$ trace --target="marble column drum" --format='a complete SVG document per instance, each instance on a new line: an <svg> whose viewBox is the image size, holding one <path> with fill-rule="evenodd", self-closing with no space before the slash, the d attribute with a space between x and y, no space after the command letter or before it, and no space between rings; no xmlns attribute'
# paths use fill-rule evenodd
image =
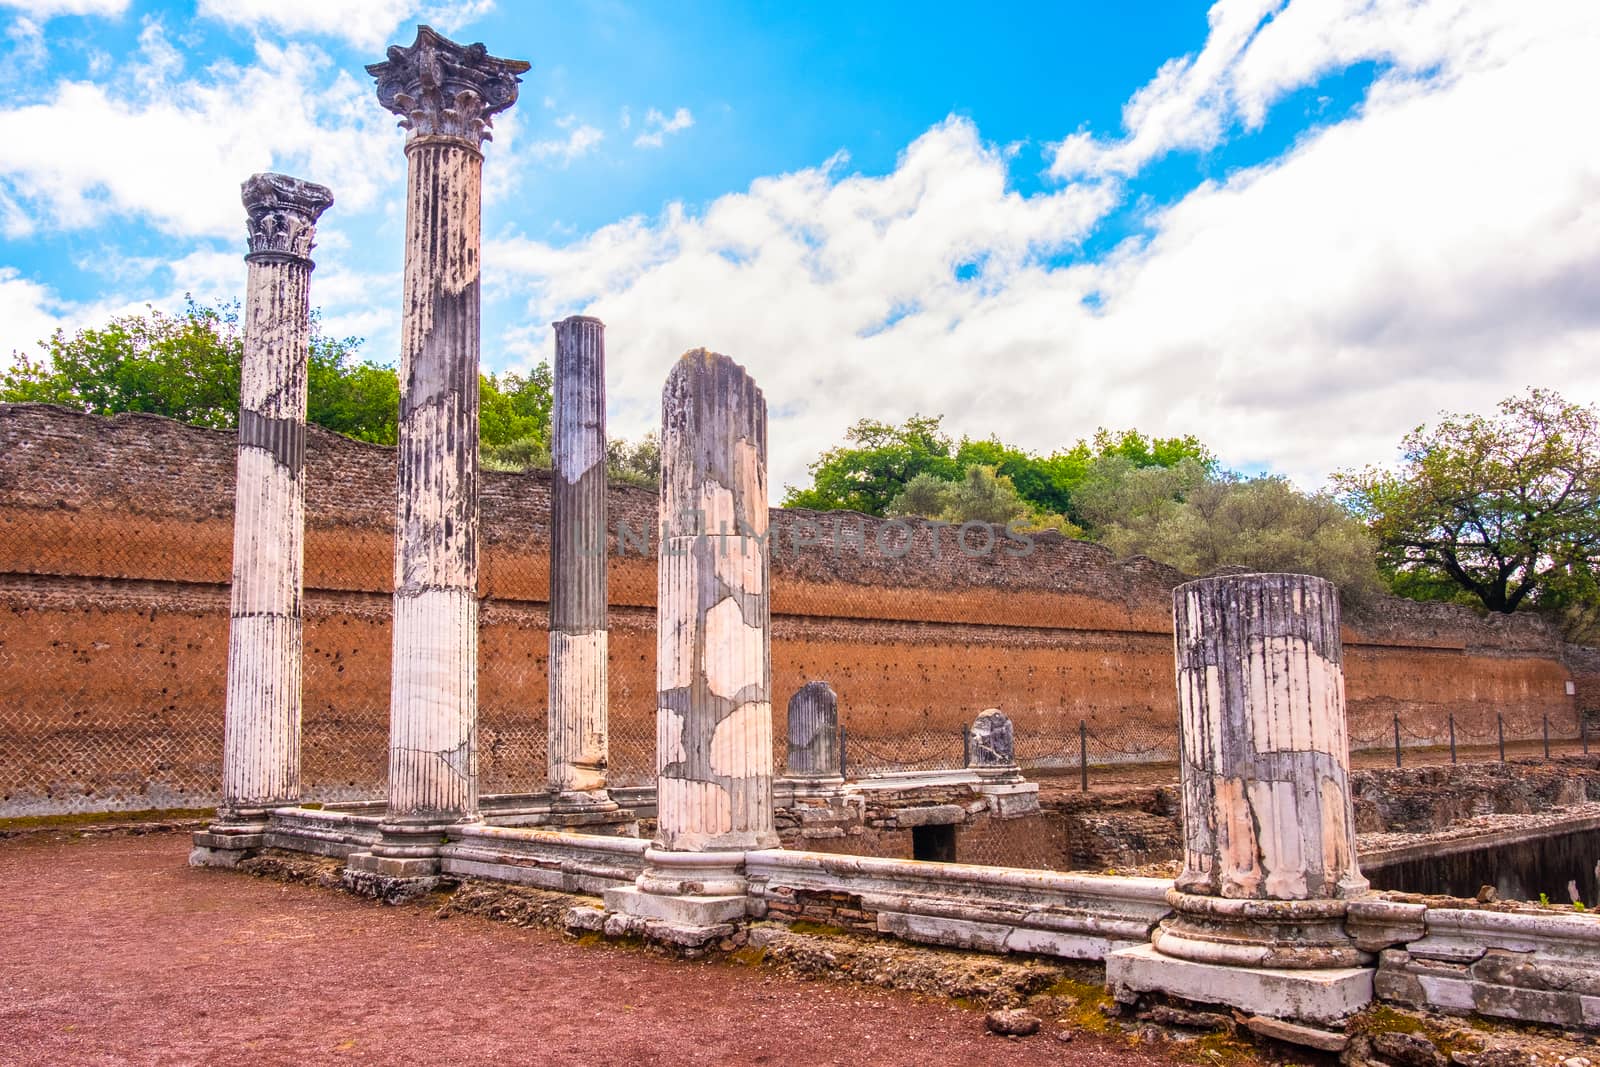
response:
<svg viewBox="0 0 1600 1067"><path fill-rule="evenodd" d="M658 720L658 849L695 852L776 847L772 796L773 748L769 630L766 404L761 393L744 369L727 357L698 349L685 354L671 371L663 394L661 520L666 530L659 557L657 622Z"/></svg>
<svg viewBox="0 0 1600 1067"><path fill-rule="evenodd" d="M606 796L608 694L607 681L607 500L604 326L597 318L573 316L554 324L555 346L552 451L548 743L548 782L557 807L617 806Z"/></svg>
<svg viewBox="0 0 1600 1067"><path fill-rule="evenodd" d="M491 117L514 104L527 63L489 56L482 44L459 46L423 25L411 47L391 46L386 62L369 66L381 105L400 116L407 138L408 175L400 357L401 396L397 456L397 508L387 829L471 820L477 813L478 439L482 142L490 138ZM373 853L406 856L407 851L388 842Z"/></svg>
<svg viewBox="0 0 1600 1067"><path fill-rule="evenodd" d="M1356 862L1337 590L1330 582L1300 574L1248 574L1202 579L1174 591L1175 642L1181 727L1186 864L1170 897L1176 913L1153 938L1160 953L1203 962L1287 968L1350 966L1366 960L1343 932L1344 902L1368 890Z"/></svg>

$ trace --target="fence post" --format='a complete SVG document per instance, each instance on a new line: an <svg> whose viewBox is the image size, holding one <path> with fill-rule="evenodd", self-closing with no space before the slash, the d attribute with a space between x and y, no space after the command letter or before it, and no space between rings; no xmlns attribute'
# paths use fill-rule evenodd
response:
<svg viewBox="0 0 1600 1067"><path fill-rule="evenodd" d="M842 724L839 728L839 769L841 778L847 778L847 750L846 746L847 736L847 730Z"/></svg>
<svg viewBox="0 0 1600 1067"><path fill-rule="evenodd" d="M1085 793L1089 792L1087 753L1087 729L1085 720L1080 719L1079 733L1080 737L1080 769L1081 791Z"/></svg>
<svg viewBox="0 0 1600 1067"><path fill-rule="evenodd" d="M1396 712L1393 717L1394 745L1395 764L1398 769L1402 765L1400 726L1399 716Z"/></svg>
<svg viewBox="0 0 1600 1067"><path fill-rule="evenodd" d="M1455 723L1453 713L1449 714L1449 736L1451 761L1454 765L1457 761L1457 747Z"/></svg>
<svg viewBox="0 0 1600 1067"><path fill-rule="evenodd" d="M1502 764L1506 761L1503 715L1497 712L1497 721L1499 752L1499 759Z"/></svg>
<svg viewBox="0 0 1600 1067"><path fill-rule="evenodd" d="M1543 718L1543 736L1544 758L1548 761L1550 758L1550 743L1549 720L1548 713Z"/></svg>
<svg viewBox="0 0 1600 1067"><path fill-rule="evenodd" d="M961 736L962 736L963 767L970 767L972 763L971 756L971 737L970 730L963 728Z"/></svg>

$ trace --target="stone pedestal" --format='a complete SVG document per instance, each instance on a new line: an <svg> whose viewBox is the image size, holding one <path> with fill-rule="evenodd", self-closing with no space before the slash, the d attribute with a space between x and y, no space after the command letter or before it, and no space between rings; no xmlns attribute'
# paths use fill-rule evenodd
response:
<svg viewBox="0 0 1600 1067"><path fill-rule="evenodd" d="M671 909L684 926L717 926L702 920L727 912L734 897L743 902L743 852L779 845L773 819L773 747L770 693L766 404L746 371L726 357L697 349L683 356L669 375L663 399L661 519L667 532L660 550L658 593L658 834L637 887L610 896L614 908L640 919L661 920L661 909ZM698 898L669 906L658 897Z"/></svg>
<svg viewBox="0 0 1600 1067"><path fill-rule="evenodd" d="M604 326L598 319L574 316L555 324L554 400L552 426L551 538L548 733L548 779L554 811L593 814L615 811L618 806L606 793L608 695L607 682L607 541L606 398L604 374Z"/></svg>
<svg viewBox="0 0 1600 1067"><path fill-rule="evenodd" d="M1143 952L1138 966L1151 988L1192 999L1208 987L1195 967L1225 969L1221 977L1247 988L1263 987L1245 971L1273 970L1275 988L1293 987L1295 973L1302 973L1306 990L1325 987L1329 971L1364 970L1372 957L1358 948L1344 926L1348 901L1368 890L1355 861L1337 592L1328 581L1301 575L1253 574L1204 579L1181 586L1174 593L1175 646L1181 723L1185 866L1168 898L1175 913L1153 935L1154 954ZM1294 997L1255 1004L1212 998L1261 1014L1324 1023L1334 1021L1326 1014L1296 1014ZM1370 977L1339 988L1370 993ZM1118 965L1107 970L1114 988L1126 973Z"/></svg>
<svg viewBox="0 0 1600 1067"><path fill-rule="evenodd" d="M311 258L316 221L333 200L327 188L280 174L256 174L242 184L242 198L247 212L249 241L239 428L228 668L224 722L223 799L215 825L195 836L191 864L232 866L261 844L268 810L297 802L300 790L304 464Z"/></svg>
<svg viewBox="0 0 1600 1067"><path fill-rule="evenodd" d="M352 879L425 880L437 875L442 826L477 818L478 425L482 142L488 139L492 116L514 104L526 63L489 56L482 45L463 47L423 26L411 47L391 46L387 61L366 68L376 78L379 101L409 130L406 240L401 339L401 398L397 454L397 508L388 795L382 840L371 851L350 857Z"/></svg>

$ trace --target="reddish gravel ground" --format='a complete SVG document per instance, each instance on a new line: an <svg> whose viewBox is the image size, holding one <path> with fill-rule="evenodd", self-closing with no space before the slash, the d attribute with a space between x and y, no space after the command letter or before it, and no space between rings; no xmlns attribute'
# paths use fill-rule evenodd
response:
<svg viewBox="0 0 1600 1067"><path fill-rule="evenodd" d="M515 928L469 917L439 920L425 907L388 908L325 890L185 867L187 837L171 833L140 836L35 835L0 842L0 1062L10 1064L101 1063L513 1063L666 1065L703 1064L944 1064L1159 1065L1179 1060L1082 1033L1067 1045L1046 1034L1015 1042L983 1035L982 1014L949 1004L829 982L805 982L738 965L677 963L614 947L576 944L548 931Z"/></svg>

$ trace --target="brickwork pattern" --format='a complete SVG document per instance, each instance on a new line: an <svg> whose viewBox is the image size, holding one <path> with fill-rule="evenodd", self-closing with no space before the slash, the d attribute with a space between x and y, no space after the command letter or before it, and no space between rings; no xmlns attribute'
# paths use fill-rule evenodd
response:
<svg viewBox="0 0 1600 1067"><path fill-rule="evenodd" d="M234 435L140 415L98 418L40 405L0 405L0 817L69 811L212 806L219 794L235 452ZM826 680L836 692L850 775L962 766L965 732L979 711L999 705L1015 723L1019 763L1033 774L1077 772L1085 739L1090 766L1171 760L1177 755L1169 590L1185 576L1144 559L1117 562L1101 547L1042 534L1027 557L1009 555L1003 537L990 555L972 558L953 550L955 531L944 529L937 555L930 533L856 516L772 511L772 656L774 719L806 681ZM381 798L386 774L393 566L394 452L311 428L307 438L303 795L320 801ZM1500 716L1509 740L1540 738L1547 717L1554 737L1574 736L1576 706L1594 704L1595 669L1576 673L1577 697L1564 692L1573 675L1553 634L1532 617L1480 618L1449 606L1394 602L1368 618L1346 618L1345 649L1352 744L1386 748L1398 713L1406 745L1443 744L1451 714L1463 743L1492 744ZM479 764L483 794L542 789L546 765L549 473L485 474L481 487ZM656 560L636 547L657 516L655 493L619 486L610 492L610 782L645 785L654 778Z"/></svg>

